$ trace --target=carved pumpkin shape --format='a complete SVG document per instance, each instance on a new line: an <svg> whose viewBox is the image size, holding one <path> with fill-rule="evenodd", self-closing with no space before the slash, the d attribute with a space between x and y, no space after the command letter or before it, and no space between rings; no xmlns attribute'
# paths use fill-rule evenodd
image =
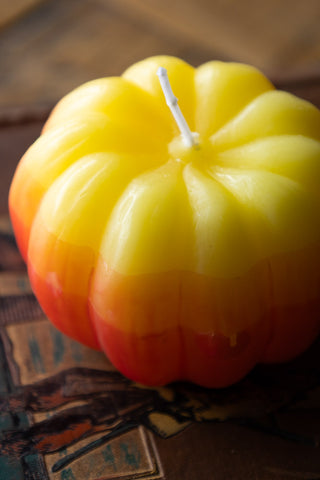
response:
<svg viewBox="0 0 320 480"><path fill-rule="evenodd" d="M223 387L239 380L258 362L276 362L289 360L307 348L320 331L320 114L314 106L287 93L277 91L261 73L252 67L234 63L210 62L195 69L181 60L171 57L153 57L133 65L121 77L100 79L83 85L62 99L50 116L42 134L21 160L12 183L9 201L11 217L19 247L27 263L33 289L44 311L56 326L66 334L94 348L102 348L119 370L132 379L145 384L158 385L183 378L208 387ZM165 67L187 123L199 136L199 148L186 147L164 99L156 73L159 66Z"/></svg>

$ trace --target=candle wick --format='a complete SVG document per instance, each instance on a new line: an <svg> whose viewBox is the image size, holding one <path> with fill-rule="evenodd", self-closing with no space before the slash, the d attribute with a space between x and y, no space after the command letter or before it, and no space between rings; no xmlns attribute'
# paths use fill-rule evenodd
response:
<svg viewBox="0 0 320 480"><path fill-rule="evenodd" d="M168 76L167 71L164 67L159 67L157 73L167 104L170 109L182 135L183 140L186 146L189 147L198 146L198 134L191 132L191 131L184 117L178 104L178 100L173 93Z"/></svg>

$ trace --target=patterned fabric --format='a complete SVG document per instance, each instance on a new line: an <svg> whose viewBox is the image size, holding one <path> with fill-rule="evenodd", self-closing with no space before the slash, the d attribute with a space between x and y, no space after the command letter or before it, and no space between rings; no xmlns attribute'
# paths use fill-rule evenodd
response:
<svg viewBox="0 0 320 480"><path fill-rule="evenodd" d="M306 354L290 364L257 368L244 381L233 387L222 390L209 390L182 383L156 389L146 388L129 381L116 371L104 355L69 339L55 329L45 317L32 293L25 268L16 247L8 218L3 216L0 220L0 416L0 480L44 479L83 480L114 479L164 479L165 457L160 459L155 439L169 439L180 433L180 449L184 446L184 432L201 422L210 422L213 435L217 421L233 422L261 431L263 435L271 434L314 450L317 445L317 435L283 429L277 423L277 414L282 411L293 412L299 408L315 408L319 416L320 368L320 343L315 344Z"/></svg>

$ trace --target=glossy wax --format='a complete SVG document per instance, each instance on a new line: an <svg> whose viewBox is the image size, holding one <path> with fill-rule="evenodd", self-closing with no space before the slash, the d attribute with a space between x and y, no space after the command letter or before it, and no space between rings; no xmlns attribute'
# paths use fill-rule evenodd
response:
<svg viewBox="0 0 320 480"><path fill-rule="evenodd" d="M254 67L235 63L209 62L195 69L178 58L161 56L147 59L132 66L120 77L99 79L83 85L62 99L51 115L42 134L21 160L12 183L9 200L10 212L19 247L27 263L32 286L43 309L55 325L68 335L90 346L103 349L117 368L134 380L154 386L183 378L208 387L223 387L239 380L257 363L285 361L304 351L320 332L320 112L312 104L277 89ZM198 134L197 149L186 144L164 99L157 73L159 66L166 68L173 89L190 130Z"/></svg>

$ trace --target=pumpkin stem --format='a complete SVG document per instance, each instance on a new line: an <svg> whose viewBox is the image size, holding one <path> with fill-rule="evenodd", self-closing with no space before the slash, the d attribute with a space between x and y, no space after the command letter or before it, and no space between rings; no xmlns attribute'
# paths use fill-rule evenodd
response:
<svg viewBox="0 0 320 480"><path fill-rule="evenodd" d="M187 147L192 147L198 145L198 134L191 131L178 105L178 101L173 92L169 80L166 69L160 66L157 73L166 101L166 102L169 107L180 130L184 142Z"/></svg>

